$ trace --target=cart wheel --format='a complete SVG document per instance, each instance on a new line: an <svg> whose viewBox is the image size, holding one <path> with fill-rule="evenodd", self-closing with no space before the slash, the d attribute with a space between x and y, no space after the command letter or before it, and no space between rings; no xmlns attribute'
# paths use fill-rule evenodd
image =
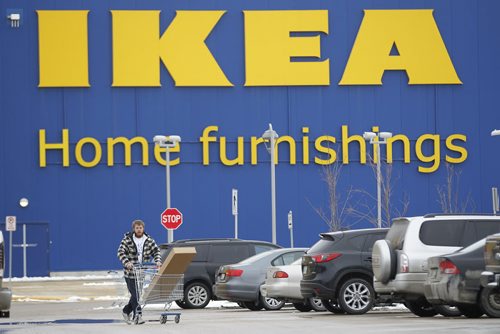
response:
<svg viewBox="0 0 500 334"><path fill-rule="evenodd" d="M176 315L174 320L176 324L180 322L180 315Z"/></svg>
<svg viewBox="0 0 500 334"><path fill-rule="evenodd" d="M165 324L167 321L167 316L160 316L160 324Z"/></svg>

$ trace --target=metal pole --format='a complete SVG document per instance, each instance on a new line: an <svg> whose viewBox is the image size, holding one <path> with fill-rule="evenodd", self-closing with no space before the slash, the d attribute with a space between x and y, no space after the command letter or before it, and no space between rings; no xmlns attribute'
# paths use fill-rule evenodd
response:
<svg viewBox="0 0 500 334"><path fill-rule="evenodd" d="M293 229L293 214L291 210L290 210L288 214L288 224L290 232L290 240L291 248L294 248L294 244Z"/></svg>
<svg viewBox="0 0 500 334"><path fill-rule="evenodd" d="M381 154L380 150L381 148L380 143L378 138L376 143L377 147L377 224L378 228L382 228L381 207Z"/></svg>
<svg viewBox="0 0 500 334"><path fill-rule="evenodd" d="M235 216L235 239L239 238L238 237L238 214L233 215Z"/></svg>
<svg viewBox="0 0 500 334"><path fill-rule="evenodd" d="M24 224L23 227L23 276L26 277L27 277L27 249L26 230L26 224Z"/></svg>
<svg viewBox="0 0 500 334"><path fill-rule="evenodd" d="M169 148L167 145L166 150L166 191L167 209L172 207L171 206L170 185L170 161L169 152ZM174 238L174 231L169 229L167 233L168 233L168 243L169 243L173 242Z"/></svg>
<svg viewBox="0 0 500 334"><path fill-rule="evenodd" d="M12 231L10 231L9 234L9 240L10 238L9 245L9 282L11 281L12 275Z"/></svg>
<svg viewBox="0 0 500 334"><path fill-rule="evenodd" d="M271 133L271 137L270 142L271 147L270 151L271 157L271 179L272 213L272 243L277 244L276 235L276 200L275 177L275 140L274 133L272 129L272 125L270 123L269 128Z"/></svg>

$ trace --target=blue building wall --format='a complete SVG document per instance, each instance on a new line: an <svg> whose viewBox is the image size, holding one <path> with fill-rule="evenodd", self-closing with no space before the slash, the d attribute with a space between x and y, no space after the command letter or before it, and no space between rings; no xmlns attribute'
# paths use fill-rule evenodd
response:
<svg viewBox="0 0 500 334"><path fill-rule="evenodd" d="M175 234L175 239L201 237L232 237L233 217L231 213L231 188L239 188L239 238L271 240L271 216L269 156L263 147L259 147L257 166L250 165L250 136L260 136L271 122L279 135L289 135L297 140L297 165L290 165L286 145L280 146L280 162L276 168L277 188L278 244L289 246L287 214L290 209L294 212L296 246L308 246L316 241L318 233L329 229L312 207L327 209L328 192L321 176L322 167L316 164L302 165L302 127L309 127L311 141L322 135L335 136L340 142L342 125L348 125L350 134L361 134L377 124L383 130L407 135L411 141L412 163L402 163L402 147L395 145L394 180L394 202L397 207L406 193L410 202L408 216L440 211L436 186L445 183L446 169L443 160L437 172L429 174L419 173L414 146L418 137L425 133L440 134L442 139L453 133L466 134L467 161L455 167L461 172L460 185L461 202L469 193L478 212L491 212L490 187L499 185L500 139L489 136L491 130L500 126L498 106L500 67L499 2L494 0L363 1L225 1L41 1L1 0L0 15L16 8L24 11L21 27L15 30L5 20L0 29L0 216L15 215L19 221L45 221L49 223L51 240L50 261L52 271L114 268L119 266L115 254L119 241L133 219L140 218L146 222L148 231L160 242L166 241L166 232L160 224L160 214L165 207L164 167L154 162L152 137L157 134L179 134L182 138L179 166L172 167L172 204L183 212L185 222ZM176 88L166 68L161 69L162 88L112 88L112 52L111 9L161 9L161 30L165 30L177 10L228 10L207 39L207 44L234 87L226 88ZM420 9L434 9L434 16L462 85L408 85L406 72L386 70L382 86L338 86L363 16L363 9ZM330 34L321 38L322 57L330 59L331 86L321 87L245 87L244 21L242 10L328 9ZM90 88L38 88L38 22L36 10L88 9ZM123 153L117 148L115 166L107 167L104 150L102 162L95 168L83 168L75 162L74 149L77 141L84 137L97 138L105 148L107 137L146 137L150 143L150 166L141 166L140 151L134 147L133 166L125 166ZM218 136L228 137L228 157L235 156L237 136L245 137L245 165L228 167L220 164L218 144L210 144L211 164L202 166L202 144L198 141L205 127L219 125ZM362 189L375 196L375 178L369 166L359 164L359 152L354 143L350 149L351 163L342 167L340 190L344 197L350 188ZM61 141L61 129L69 129L71 146L71 166L63 169L61 153L47 153L47 168L39 167L39 129L46 129L48 143ZM355 228L371 226L366 220L349 217L346 222ZM30 201L28 208L19 208L18 200L26 196ZM442 141L441 160L447 152ZM352 201L353 205L361 198L358 193ZM311 144L311 160L316 154ZM83 156L93 156L90 149Z"/></svg>

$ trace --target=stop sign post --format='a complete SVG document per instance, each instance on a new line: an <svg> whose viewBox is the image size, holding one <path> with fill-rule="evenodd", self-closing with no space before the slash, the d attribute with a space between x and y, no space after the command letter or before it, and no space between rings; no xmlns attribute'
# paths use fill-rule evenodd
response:
<svg viewBox="0 0 500 334"><path fill-rule="evenodd" d="M174 230L178 229L183 222L183 216L181 212L176 208L167 208L166 210L162 212L161 217L161 224L168 230Z"/></svg>

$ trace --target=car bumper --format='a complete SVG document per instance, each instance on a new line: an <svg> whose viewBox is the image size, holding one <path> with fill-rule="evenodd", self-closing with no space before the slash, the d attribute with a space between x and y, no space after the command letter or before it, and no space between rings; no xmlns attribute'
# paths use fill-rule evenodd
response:
<svg viewBox="0 0 500 334"><path fill-rule="evenodd" d="M269 297L278 299L295 300L302 300L303 298L300 291L300 287L296 285L294 287L288 283L284 283L263 284L260 288L261 295L264 297Z"/></svg>
<svg viewBox="0 0 500 334"><path fill-rule="evenodd" d="M10 289L6 288L1 288L0 291L0 312L9 311L11 306L12 293Z"/></svg>
<svg viewBox="0 0 500 334"><path fill-rule="evenodd" d="M374 288L378 295L419 295L423 296L425 294L424 290L424 286L427 277L427 273L400 273L393 279L386 284L374 279Z"/></svg>
<svg viewBox="0 0 500 334"><path fill-rule="evenodd" d="M451 305L462 304L474 304L477 300L477 296L479 292L479 289L469 289L465 288L465 282L458 276L453 276L437 282L428 282L424 284L424 290L426 299L433 304L447 304Z"/></svg>
<svg viewBox="0 0 500 334"><path fill-rule="evenodd" d="M301 281L300 285L300 289L302 297L307 299L312 297L315 298L332 298L336 295L336 291L327 287L319 281Z"/></svg>
<svg viewBox="0 0 500 334"><path fill-rule="evenodd" d="M254 301L258 299L259 295L259 287L253 285L243 284L232 284L227 282L223 283L217 282L213 287L213 291L218 299L226 300L236 302L250 301Z"/></svg>
<svg viewBox="0 0 500 334"><path fill-rule="evenodd" d="M481 282L481 286L486 287L499 287L500 285L500 273L496 273L488 271L484 271L486 272L482 272L480 280Z"/></svg>

